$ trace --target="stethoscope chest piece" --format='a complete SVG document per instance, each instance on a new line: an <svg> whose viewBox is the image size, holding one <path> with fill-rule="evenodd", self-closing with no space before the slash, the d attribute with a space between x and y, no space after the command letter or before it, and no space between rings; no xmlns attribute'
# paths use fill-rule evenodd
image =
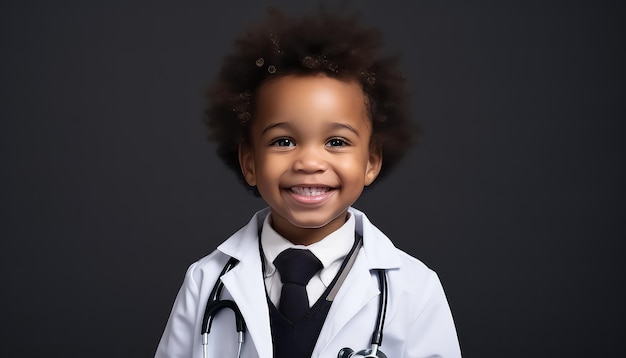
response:
<svg viewBox="0 0 626 358"><path fill-rule="evenodd" d="M350 348L342 348L338 354L338 358L387 358L387 356L381 351L377 349L367 349L356 352Z"/></svg>

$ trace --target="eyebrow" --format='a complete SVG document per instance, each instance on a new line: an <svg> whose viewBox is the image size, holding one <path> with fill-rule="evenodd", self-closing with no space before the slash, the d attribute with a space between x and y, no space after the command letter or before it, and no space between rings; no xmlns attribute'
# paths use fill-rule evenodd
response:
<svg viewBox="0 0 626 358"><path fill-rule="evenodd" d="M263 135L268 131L274 128L279 128L283 127L287 128L291 128L291 125L287 122L279 122L275 123L272 123L267 126L262 130L261 135Z"/></svg>
<svg viewBox="0 0 626 358"><path fill-rule="evenodd" d="M278 122L276 123L272 123L268 125L262 130L261 135L265 134L268 131L274 128L285 128L289 129L293 126L288 122ZM337 122L333 122L327 126L331 129L346 129L351 131L351 132L355 133L355 135L359 136L359 132L354 128L351 126L347 124Z"/></svg>
<svg viewBox="0 0 626 358"><path fill-rule="evenodd" d="M334 122L329 125L329 127L332 129L347 129L351 131L356 135L359 136L359 132L354 128L351 126L347 124L335 122Z"/></svg>

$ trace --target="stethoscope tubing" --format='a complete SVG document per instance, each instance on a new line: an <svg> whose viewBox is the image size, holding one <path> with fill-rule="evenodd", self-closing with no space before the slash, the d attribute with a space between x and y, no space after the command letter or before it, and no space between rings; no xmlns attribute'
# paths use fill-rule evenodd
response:
<svg viewBox="0 0 626 358"><path fill-rule="evenodd" d="M201 332L202 334L211 332L210 330L214 316L219 310L215 311L210 307L221 301L219 300L224 286L221 277L233 268L240 262L236 259L231 257L225 265L220 273L216 282L209 296L205 310ZM237 316L238 312L242 322L243 318L237 306L233 301L233 305L237 308L233 312ZM239 328L245 329L245 323L241 322L236 325ZM242 332L239 329L238 332Z"/></svg>
<svg viewBox="0 0 626 358"><path fill-rule="evenodd" d="M379 346L382 344L383 336L384 325L387 308L388 294L388 287L386 274L386 270L382 269L378 269L376 270L379 285L381 292L379 299L379 304L377 318L374 333L373 331L371 343L373 345Z"/></svg>
<svg viewBox="0 0 626 358"><path fill-rule="evenodd" d="M238 348L237 357L241 357L241 351L244 340L245 333L247 329L245 321L236 303L231 300L221 300L219 299L224 286L221 277L229 271L240 262L236 259L231 257L222 270L211 292L205 309L201 331L203 350L203 357L208 358L207 345L208 347L208 335L210 332L214 317L220 311L226 308L231 310L235 317L236 330L238 334Z"/></svg>

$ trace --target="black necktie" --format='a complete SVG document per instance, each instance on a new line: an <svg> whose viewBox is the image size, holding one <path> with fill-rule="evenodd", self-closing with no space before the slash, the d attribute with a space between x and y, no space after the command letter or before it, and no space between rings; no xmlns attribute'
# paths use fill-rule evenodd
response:
<svg viewBox="0 0 626 358"><path fill-rule="evenodd" d="M293 322L303 317L305 313L309 310L309 304L306 287L309 281L323 266L317 257L308 250L294 249L287 249L279 254L274 261L274 264L278 270L283 284L281 294L279 308L280 312L288 319Z"/></svg>

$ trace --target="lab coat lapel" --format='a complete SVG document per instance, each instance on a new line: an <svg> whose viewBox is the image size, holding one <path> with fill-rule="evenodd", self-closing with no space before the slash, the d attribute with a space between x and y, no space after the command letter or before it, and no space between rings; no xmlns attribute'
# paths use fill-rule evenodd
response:
<svg viewBox="0 0 626 358"><path fill-rule="evenodd" d="M242 229L218 248L226 254L239 260L239 264L222 277L222 282L238 306L246 322L249 336L253 341L260 358L272 358L273 353L269 314L262 272L262 267L258 245L258 231L259 225L267 213L267 209L256 214L248 225Z"/></svg>
<svg viewBox="0 0 626 358"><path fill-rule="evenodd" d="M366 216L352 207L349 211L355 216L357 233L363 237L363 246L360 250L354 264L341 287L330 309L313 353L314 356L324 356L324 350L340 332L347 323L356 315L372 300L377 300L380 293L377 279L370 274L372 269L394 269L399 267L399 259L396 248L386 236L370 223Z"/></svg>
<svg viewBox="0 0 626 358"><path fill-rule="evenodd" d="M356 315L361 311L366 304L378 296L379 290L376 282L372 280L369 269L368 263L361 249L353 266L338 293L331 307L317 341L313 356L323 356L322 353L328 345L340 332L345 325Z"/></svg>

